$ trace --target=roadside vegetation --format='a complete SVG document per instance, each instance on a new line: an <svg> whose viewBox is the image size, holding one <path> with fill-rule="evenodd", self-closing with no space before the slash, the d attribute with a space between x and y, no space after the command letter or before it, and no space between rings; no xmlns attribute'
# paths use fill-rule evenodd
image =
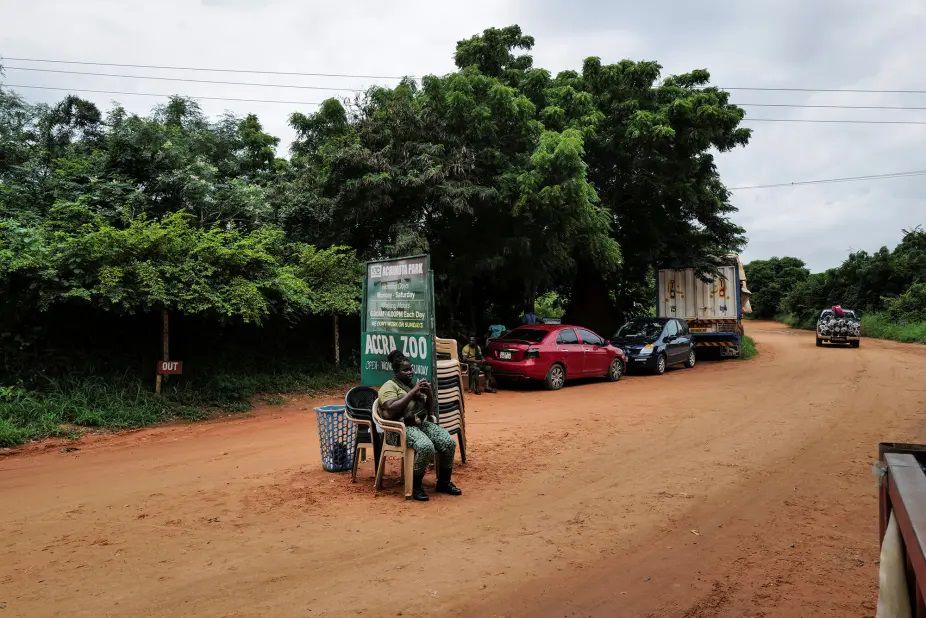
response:
<svg viewBox="0 0 926 618"><path fill-rule="evenodd" d="M862 316L861 322L862 336L894 340L907 343L926 343L926 320L913 322L893 322L885 312Z"/></svg>
<svg viewBox="0 0 926 618"><path fill-rule="evenodd" d="M748 336L744 336L741 338L740 351L740 359L747 360L754 358L759 354L754 340Z"/></svg>
<svg viewBox="0 0 926 618"><path fill-rule="evenodd" d="M812 275L801 260L791 257L774 258L754 261L746 265L747 280L755 292L751 300L755 318L776 319L797 328L814 329L821 310L839 304L860 314L863 336L909 342L926 343L926 232L918 227L911 230L904 230L901 242L892 250L884 247L872 255L862 251L851 254L841 266Z"/></svg>
<svg viewBox="0 0 926 618"><path fill-rule="evenodd" d="M733 209L712 154L746 146L752 132L740 124L745 114L702 68L667 76L657 62L588 58L576 68L555 73L533 65L533 38L516 26L488 29L455 45L456 71L371 88L348 101L333 98L288 116L296 137L288 149L264 130L256 115L207 117L193 99L174 96L145 116L116 105L106 110L73 94L54 104L32 104L0 86L0 432L4 444L91 427L132 427L172 419L200 418L214 409L239 410L255 392L305 391L336 383L357 367L362 263L371 259L428 252L435 275L438 331L460 339L495 323L511 324L538 299L541 311L607 333L651 303L655 267L694 267L707 274L744 245L746 232L732 221ZM151 394L165 316L169 324L170 359L183 361L183 375L170 377L160 400Z"/></svg>
<svg viewBox="0 0 926 618"><path fill-rule="evenodd" d="M131 375L98 373L50 378L40 384L0 386L0 447L7 447L38 438L78 436L82 428L134 428L171 421L194 421L221 414L247 411L255 404L280 404L285 394L314 394L338 389L357 380L357 370L327 366L291 366L231 372L218 367L201 375L168 381L160 397L153 394L150 382Z"/></svg>

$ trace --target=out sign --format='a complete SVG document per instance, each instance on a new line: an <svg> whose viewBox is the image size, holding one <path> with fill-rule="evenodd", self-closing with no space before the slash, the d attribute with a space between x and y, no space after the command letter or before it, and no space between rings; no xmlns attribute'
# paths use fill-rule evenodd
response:
<svg viewBox="0 0 926 618"><path fill-rule="evenodd" d="M157 374L162 375L169 375L173 374L177 375L182 374L182 361L165 361L163 360L158 362L157 369Z"/></svg>

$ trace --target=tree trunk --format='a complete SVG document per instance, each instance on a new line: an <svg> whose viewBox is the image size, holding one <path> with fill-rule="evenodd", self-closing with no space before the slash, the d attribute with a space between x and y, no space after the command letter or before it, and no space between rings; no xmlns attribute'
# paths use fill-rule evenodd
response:
<svg viewBox="0 0 926 618"><path fill-rule="evenodd" d="M468 326L466 336L467 341L470 336L476 335L476 324L477 320L476 315L476 304L474 296L474 291L471 287L469 295L469 305Z"/></svg>
<svg viewBox="0 0 926 618"><path fill-rule="evenodd" d="M169 360L169 314L166 309L162 309L161 313L162 323L161 333L162 337L162 356L161 360L165 361ZM163 375L159 372L156 377L155 394L159 395L161 394L162 384L167 382L167 376Z"/></svg>
<svg viewBox="0 0 926 618"><path fill-rule="evenodd" d="M524 290L522 306L525 314L529 312L534 313L534 305L533 284L530 278L525 278L524 283Z"/></svg>
<svg viewBox="0 0 926 618"><path fill-rule="evenodd" d="M339 323L339 317L336 313L333 317L333 324L334 346L334 361L336 366L340 366L340 346Z"/></svg>
<svg viewBox="0 0 926 618"><path fill-rule="evenodd" d="M604 337L609 337L616 327L619 317L616 313L609 296L609 289L606 283L593 266L580 262L577 271L570 302L563 317L563 323L573 324L587 327L597 332Z"/></svg>

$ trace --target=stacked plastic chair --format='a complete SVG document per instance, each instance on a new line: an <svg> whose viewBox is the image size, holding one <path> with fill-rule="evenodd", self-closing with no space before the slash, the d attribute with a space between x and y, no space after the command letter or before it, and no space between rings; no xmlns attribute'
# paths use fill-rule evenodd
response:
<svg viewBox="0 0 926 618"><path fill-rule="evenodd" d="M374 470L378 464L381 447L382 439L373 426L372 409L377 397L377 390L368 386L357 386L349 390L345 397L345 413L348 419L357 427L355 448L353 453L352 474L352 482L356 482L357 467L361 459L365 461L372 455Z"/></svg>
<svg viewBox="0 0 926 618"><path fill-rule="evenodd" d="M437 394L438 424L457 438L462 462L466 463L465 403L464 405L462 372L456 340L436 338L435 343L435 350L437 377Z"/></svg>

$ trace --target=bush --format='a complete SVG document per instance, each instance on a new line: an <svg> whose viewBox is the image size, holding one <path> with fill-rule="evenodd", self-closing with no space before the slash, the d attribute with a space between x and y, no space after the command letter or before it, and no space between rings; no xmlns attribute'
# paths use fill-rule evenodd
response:
<svg viewBox="0 0 926 618"><path fill-rule="evenodd" d="M758 351L754 341L750 336L743 336L741 340L740 359L744 360L748 360L758 355Z"/></svg>
<svg viewBox="0 0 926 618"><path fill-rule="evenodd" d="M140 379L115 375L106 376L92 375L51 379L39 389L14 386L0 387L0 447L9 447L33 439L56 436L77 435L80 427L125 429L178 420L197 420L217 412L240 412L250 409L250 399L259 393L313 393L339 387L357 380L356 370L318 366L283 370L268 370L263 372L213 373L199 379L181 379L168 382L162 397L155 396L148 385ZM270 398L266 401L282 402L281 398Z"/></svg>
<svg viewBox="0 0 926 618"><path fill-rule="evenodd" d="M915 322L898 322L886 313L874 313L862 317L861 323L863 336L876 338L887 339L908 343L926 343L926 320Z"/></svg>
<svg viewBox="0 0 926 618"><path fill-rule="evenodd" d="M555 292L550 291L538 297L535 302L535 313L539 316L545 318L562 318L565 313L565 309L563 299Z"/></svg>
<svg viewBox="0 0 926 618"><path fill-rule="evenodd" d="M885 299L885 313L890 319L903 324L907 324L919 322L926 322L926 283L918 283L913 285L898 297Z"/></svg>
<svg viewBox="0 0 926 618"><path fill-rule="evenodd" d="M776 321L783 323L793 328L814 330L816 327L816 322L817 318L816 316L811 319L803 319L799 318L793 314L780 314L775 317Z"/></svg>
<svg viewBox="0 0 926 618"><path fill-rule="evenodd" d="M29 439L28 432L23 429L6 420L0 416L0 448L14 446L23 442Z"/></svg>

